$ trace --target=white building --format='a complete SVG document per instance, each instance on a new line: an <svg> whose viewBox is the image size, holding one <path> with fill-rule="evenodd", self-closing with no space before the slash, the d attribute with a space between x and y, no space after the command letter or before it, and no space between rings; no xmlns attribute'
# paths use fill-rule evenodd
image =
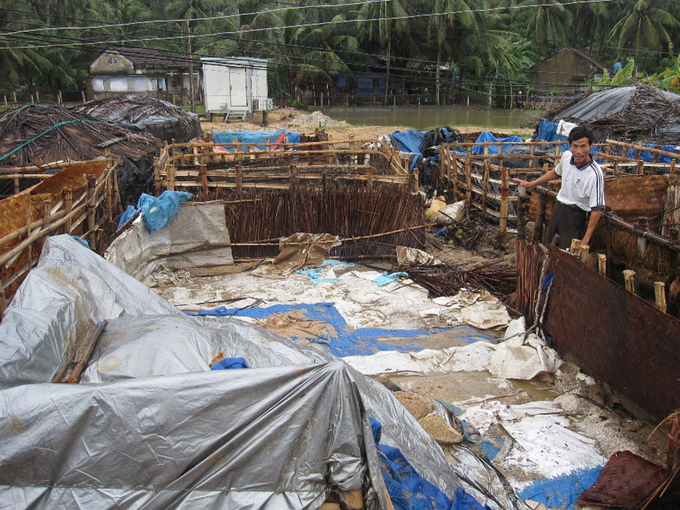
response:
<svg viewBox="0 0 680 510"><path fill-rule="evenodd" d="M273 101L268 98L267 71L267 60L263 59L232 57L228 58L210 57L201 57L203 81L206 114L225 114L225 117L235 116L244 117L255 111L265 111L273 109Z"/></svg>

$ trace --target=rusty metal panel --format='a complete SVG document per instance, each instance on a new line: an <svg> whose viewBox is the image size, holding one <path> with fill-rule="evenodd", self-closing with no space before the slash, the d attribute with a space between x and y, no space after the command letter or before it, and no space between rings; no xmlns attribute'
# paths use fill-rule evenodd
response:
<svg viewBox="0 0 680 510"><path fill-rule="evenodd" d="M571 353L579 365L657 418L664 418L680 407L680 320L661 312L648 303L590 269L571 255L549 246L549 269L553 272L554 278L545 319L544 331L553 338L553 347L560 353Z"/></svg>

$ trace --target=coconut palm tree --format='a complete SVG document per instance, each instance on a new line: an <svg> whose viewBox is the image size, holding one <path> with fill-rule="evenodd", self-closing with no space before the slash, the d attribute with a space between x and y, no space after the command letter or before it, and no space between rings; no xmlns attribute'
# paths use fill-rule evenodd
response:
<svg viewBox="0 0 680 510"><path fill-rule="evenodd" d="M545 56L564 46L569 39L568 34L572 27L572 15L559 0L544 0L539 6L530 8L531 14L528 24L528 34L532 34L541 54ZM529 6L536 5L535 0L525 0L520 4Z"/></svg>
<svg viewBox="0 0 680 510"><path fill-rule="evenodd" d="M620 21L618 21L609 34L609 40L615 43L618 48L619 55L622 59L632 50L636 58L640 50L664 51L672 42L671 31L680 29L680 22L677 17L678 11L678 5L677 0L636 0L620 2L621 10Z"/></svg>
<svg viewBox="0 0 680 510"><path fill-rule="evenodd" d="M435 79L435 104L439 106L440 102L441 73L442 63L445 53L451 54L453 48L448 43L450 33L457 33L461 30L479 30L478 18L472 10L468 0L435 0L428 28L429 40L435 44L437 49Z"/></svg>
<svg viewBox="0 0 680 510"><path fill-rule="evenodd" d="M365 44L377 43L384 53L386 62L386 74L383 103L387 104L390 81L390 73L393 56L393 40L396 35L409 37L409 23L406 17L416 12L407 0L385 0L378 2L365 3L359 10L357 19L358 23L358 36Z"/></svg>

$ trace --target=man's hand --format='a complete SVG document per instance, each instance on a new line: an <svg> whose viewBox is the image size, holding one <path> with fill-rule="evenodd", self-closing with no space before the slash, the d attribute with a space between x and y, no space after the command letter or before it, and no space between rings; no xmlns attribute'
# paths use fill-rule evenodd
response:
<svg viewBox="0 0 680 510"><path fill-rule="evenodd" d="M517 178L513 178L512 180L520 186L522 186L526 188L530 188L534 186L533 185L532 182L527 181Z"/></svg>

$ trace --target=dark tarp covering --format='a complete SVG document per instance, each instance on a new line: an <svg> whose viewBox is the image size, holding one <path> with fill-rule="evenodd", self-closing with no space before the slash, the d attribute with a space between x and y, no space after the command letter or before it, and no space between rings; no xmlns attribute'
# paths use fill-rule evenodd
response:
<svg viewBox="0 0 680 510"><path fill-rule="evenodd" d="M198 115L184 110L167 101L150 97L134 95L126 95L94 101L72 109L77 112L89 115L99 120L114 124L136 132L146 132L160 139L168 142L185 143L201 135L202 131Z"/></svg>

